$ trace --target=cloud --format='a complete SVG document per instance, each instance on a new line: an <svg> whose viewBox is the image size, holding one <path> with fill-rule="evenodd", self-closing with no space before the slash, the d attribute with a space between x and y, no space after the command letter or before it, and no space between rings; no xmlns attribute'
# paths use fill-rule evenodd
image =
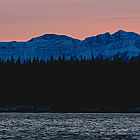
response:
<svg viewBox="0 0 140 140"><path fill-rule="evenodd" d="M96 18L99 20L140 20L140 16L125 16L123 17L108 17L100 18Z"/></svg>

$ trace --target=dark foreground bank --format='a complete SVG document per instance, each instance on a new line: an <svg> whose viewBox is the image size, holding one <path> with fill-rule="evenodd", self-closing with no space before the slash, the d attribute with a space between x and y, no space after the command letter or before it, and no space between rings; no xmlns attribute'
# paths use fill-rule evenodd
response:
<svg viewBox="0 0 140 140"><path fill-rule="evenodd" d="M53 105L43 106L39 105L41 106L27 105L1 105L0 108L0 112L6 112L17 113L15 112L24 113L140 113L140 107L121 108L113 107L107 106L109 107L105 106L83 106L77 105L73 106L67 105L60 105L57 104Z"/></svg>
<svg viewBox="0 0 140 140"><path fill-rule="evenodd" d="M54 60L52 57L50 62L45 62L35 57L33 61L29 60L21 64L20 60L20 56L16 63L11 56L11 59L6 62L0 60L0 103L1 107L12 106L10 111L35 112L40 112L40 105L43 110L51 112L139 112L139 108L140 104L139 100L140 98L140 83L139 85L140 78L140 63L139 59L132 58L129 62L123 61L117 57L112 61L100 59L94 61L94 57L90 60L86 60L82 58L79 60L73 60L72 57L70 61L66 61L64 57L57 60ZM42 108L42 106L49 106L52 108L50 110ZM20 105L23 107L14 107ZM5 110L9 111L9 108ZM2 108L1 111L5 111Z"/></svg>

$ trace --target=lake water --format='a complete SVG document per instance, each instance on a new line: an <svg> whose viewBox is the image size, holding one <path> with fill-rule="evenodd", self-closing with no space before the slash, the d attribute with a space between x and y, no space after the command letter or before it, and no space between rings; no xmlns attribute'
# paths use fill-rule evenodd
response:
<svg viewBox="0 0 140 140"><path fill-rule="evenodd" d="M68 113L64 114L54 113L39 113L35 114L31 113L1 113L0 116L0 140L6 139L7 140L16 140L14 139L21 140L64 140L62 139L71 140L111 140L136 140L140 140L140 114L103 114L105 113L99 114L83 114L77 113L79 114Z"/></svg>

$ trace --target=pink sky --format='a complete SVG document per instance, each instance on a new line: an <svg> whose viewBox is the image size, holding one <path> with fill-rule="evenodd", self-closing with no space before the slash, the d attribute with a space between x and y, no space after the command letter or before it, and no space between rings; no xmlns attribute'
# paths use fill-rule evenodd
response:
<svg viewBox="0 0 140 140"><path fill-rule="evenodd" d="M11 40L22 41L29 40L30 38L44 34L50 33L63 34L77 38L82 39L86 37L106 32L110 32L112 33L118 30L122 29L127 31L131 31L135 32L140 33L140 0L0 0L0 41L13 41Z"/></svg>

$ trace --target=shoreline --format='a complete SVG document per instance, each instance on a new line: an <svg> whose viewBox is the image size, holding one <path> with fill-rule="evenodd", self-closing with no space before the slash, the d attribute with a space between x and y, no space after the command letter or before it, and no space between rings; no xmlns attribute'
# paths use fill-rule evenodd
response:
<svg viewBox="0 0 140 140"><path fill-rule="evenodd" d="M95 107L91 109L91 107L89 110L87 105L83 108L87 108L87 109L83 110L82 107L76 108L78 106L75 106L75 108L71 108L72 109L65 108L65 109L63 108L59 109L58 110L57 105L53 106L34 106L18 105L12 106L14 105L8 105L2 106L1 104L0 109L0 113L96 113L94 114L99 113L140 113L139 107L129 108L122 109L116 108L118 109L111 107L113 108L109 107Z"/></svg>

